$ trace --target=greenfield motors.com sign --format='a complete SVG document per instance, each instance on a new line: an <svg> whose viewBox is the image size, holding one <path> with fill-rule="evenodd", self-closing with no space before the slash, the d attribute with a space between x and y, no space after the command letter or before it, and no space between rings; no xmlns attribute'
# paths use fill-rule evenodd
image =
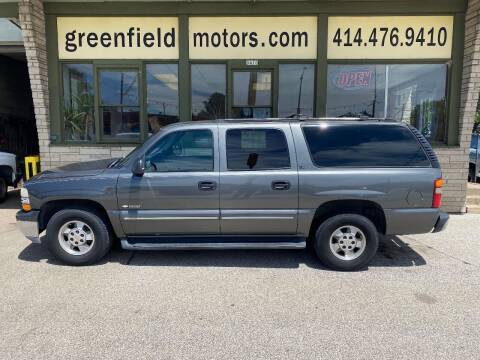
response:
<svg viewBox="0 0 480 360"><path fill-rule="evenodd" d="M195 17L189 19L189 58L194 59L244 59L254 57L260 59L315 59L317 50L317 17ZM179 41L178 18L174 17L58 17L57 22L59 59L179 59Z"/></svg>
<svg viewBox="0 0 480 360"><path fill-rule="evenodd" d="M291 17L189 17L189 59L317 59L317 16L293 16ZM451 53L453 20L451 16L385 16L381 17L329 17L328 22L328 59L433 58L449 58ZM179 32L178 17L58 17L57 21L58 41L59 59L179 59Z"/></svg>

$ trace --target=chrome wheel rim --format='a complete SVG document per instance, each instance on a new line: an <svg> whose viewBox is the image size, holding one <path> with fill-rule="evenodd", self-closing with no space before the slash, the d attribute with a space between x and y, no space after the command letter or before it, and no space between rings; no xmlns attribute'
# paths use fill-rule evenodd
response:
<svg viewBox="0 0 480 360"><path fill-rule="evenodd" d="M58 240L63 250L72 255L83 255L89 252L93 247L95 240L95 236L93 231L89 225L84 222L77 220L72 220L65 223L60 229L58 233Z"/></svg>
<svg viewBox="0 0 480 360"><path fill-rule="evenodd" d="M330 249L334 255L336 257L342 260L350 261L355 259L362 255L366 247L366 238L363 232L359 228L352 225L345 225L336 229L332 234L330 238Z"/></svg>

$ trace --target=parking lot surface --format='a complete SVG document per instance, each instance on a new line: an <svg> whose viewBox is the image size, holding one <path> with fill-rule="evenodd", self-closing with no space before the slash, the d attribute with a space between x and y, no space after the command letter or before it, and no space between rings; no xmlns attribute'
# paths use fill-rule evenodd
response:
<svg viewBox="0 0 480 360"><path fill-rule="evenodd" d="M0 205L0 359L116 359L125 358L148 359L471 359L480 359L480 215L453 215L445 233L385 238L378 253L368 270L352 273L335 272L324 269L308 251L211 251L131 252L116 248L98 265L86 267L69 267L52 260L44 246L30 244L15 227L14 215L18 207L18 192L12 191L6 203Z"/></svg>

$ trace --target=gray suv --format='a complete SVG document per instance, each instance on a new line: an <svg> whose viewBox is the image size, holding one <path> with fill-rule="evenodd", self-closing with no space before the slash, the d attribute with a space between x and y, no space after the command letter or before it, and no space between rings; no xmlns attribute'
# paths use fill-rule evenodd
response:
<svg viewBox="0 0 480 360"><path fill-rule="evenodd" d="M54 256L71 265L90 264L100 260L109 250L114 240L119 239L123 248L131 250L210 249L301 249L310 244L324 265L336 270L355 270L365 267L375 255L381 235L437 232L445 227L449 215L439 210L442 183L439 163L430 145L417 130L405 124L387 121L354 119L268 119L264 120L232 120L178 123L164 128L122 159L78 163L43 172L27 182L21 192L22 210L17 213L17 221L26 236L34 242L44 242Z"/></svg>

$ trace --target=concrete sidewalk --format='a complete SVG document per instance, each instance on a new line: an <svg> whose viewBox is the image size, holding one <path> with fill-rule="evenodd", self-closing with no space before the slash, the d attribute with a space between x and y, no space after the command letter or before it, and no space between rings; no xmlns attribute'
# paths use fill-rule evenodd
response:
<svg viewBox="0 0 480 360"><path fill-rule="evenodd" d="M480 328L480 215L453 215L446 232L435 234L395 237L384 240L378 254L367 271L344 273L325 270L308 251L180 251L141 253L114 249L100 265L86 267L69 267L52 260L44 247L30 244L15 228L14 219L19 200L13 197L0 207L0 352L2 359L106 358L187 359L347 359L478 359Z"/></svg>

